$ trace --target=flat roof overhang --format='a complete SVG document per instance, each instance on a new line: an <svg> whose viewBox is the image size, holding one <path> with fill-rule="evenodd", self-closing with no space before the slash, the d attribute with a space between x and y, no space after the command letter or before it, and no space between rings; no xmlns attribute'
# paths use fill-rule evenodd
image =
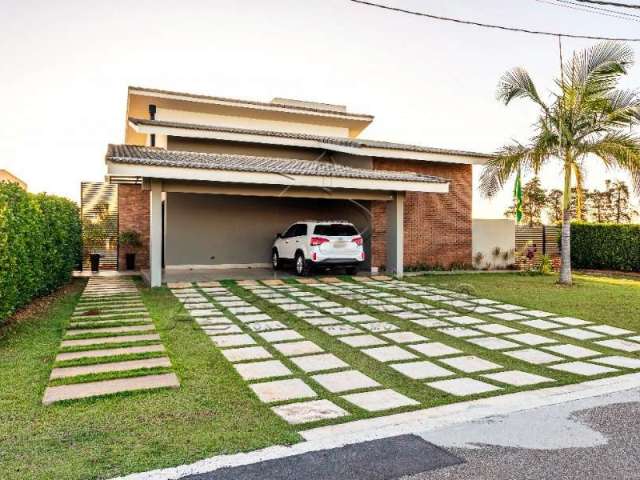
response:
<svg viewBox="0 0 640 480"><path fill-rule="evenodd" d="M354 147L325 142L313 139L293 138L282 136L274 136L253 132L249 133L191 127L183 127L162 125L152 125L147 122L143 123L137 121L129 120L130 127L138 133L147 134L229 141L310 148L326 150L360 156L376 157L403 160L412 160L445 163L484 165L491 156L482 154L426 152L368 146Z"/></svg>
<svg viewBox="0 0 640 480"><path fill-rule="evenodd" d="M330 190L334 189L357 192L402 192L449 193L449 182L435 182L377 179L349 178L333 176L309 175L294 175L287 173L267 173L182 167L130 164L107 160L107 177L111 183L134 183L131 179L152 179L165 181L196 182L206 182L218 184L277 187Z"/></svg>

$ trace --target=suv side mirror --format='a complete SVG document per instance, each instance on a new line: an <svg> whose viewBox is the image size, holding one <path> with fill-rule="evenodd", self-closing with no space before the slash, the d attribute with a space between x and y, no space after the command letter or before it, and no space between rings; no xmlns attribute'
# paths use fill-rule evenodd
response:
<svg viewBox="0 0 640 480"><path fill-rule="evenodd" d="M282 238L282 234L278 232L276 235L276 238Z"/></svg>

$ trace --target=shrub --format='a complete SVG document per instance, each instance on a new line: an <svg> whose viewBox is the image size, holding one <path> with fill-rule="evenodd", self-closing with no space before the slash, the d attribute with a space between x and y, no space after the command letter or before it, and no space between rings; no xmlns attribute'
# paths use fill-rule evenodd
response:
<svg viewBox="0 0 640 480"><path fill-rule="evenodd" d="M576 222L571 225L571 255L572 265L577 268L618 270L623 271L640 271L640 225L616 224L601 224Z"/></svg>
<svg viewBox="0 0 640 480"><path fill-rule="evenodd" d="M78 261L81 249L81 230L78 209L74 203L64 198L42 194L29 194L13 183L0 182L0 324L18 308L26 304L34 297L48 293L70 280L73 269Z"/></svg>

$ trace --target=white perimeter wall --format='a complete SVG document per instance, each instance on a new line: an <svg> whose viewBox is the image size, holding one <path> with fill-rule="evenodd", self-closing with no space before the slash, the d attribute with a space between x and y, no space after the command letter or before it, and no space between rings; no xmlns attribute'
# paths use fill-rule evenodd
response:
<svg viewBox="0 0 640 480"><path fill-rule="evenodd" d="M489 262L494 266L505 266L509 263L513 263L513 256L507 263L502 258L494 259L492 255L492 251L496 246L500 247L501 251L508 251L515 248L515 224L514 220L506 219L472 219L472 254L475 258L476 253L481 251L484 255L483 265Z"/></svg>

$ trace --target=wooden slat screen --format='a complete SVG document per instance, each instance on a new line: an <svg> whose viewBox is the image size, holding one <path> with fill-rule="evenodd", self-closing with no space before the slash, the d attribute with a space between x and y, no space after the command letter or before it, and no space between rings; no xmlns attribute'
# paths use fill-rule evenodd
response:
<svg viewBox="0 0 640 480"><path fill-rule="evenodd" d="M101 253L100 269L114 270L118 269L118 216L117 185L99 182L81 182L81 214L83 222L86 220L95 220L102 209L108 210L107 223L108 227L104 240L104 246L95 253ZM89 252L85 249L83 253L83 268L86 269L90 268L89 259Z"/></svg>

